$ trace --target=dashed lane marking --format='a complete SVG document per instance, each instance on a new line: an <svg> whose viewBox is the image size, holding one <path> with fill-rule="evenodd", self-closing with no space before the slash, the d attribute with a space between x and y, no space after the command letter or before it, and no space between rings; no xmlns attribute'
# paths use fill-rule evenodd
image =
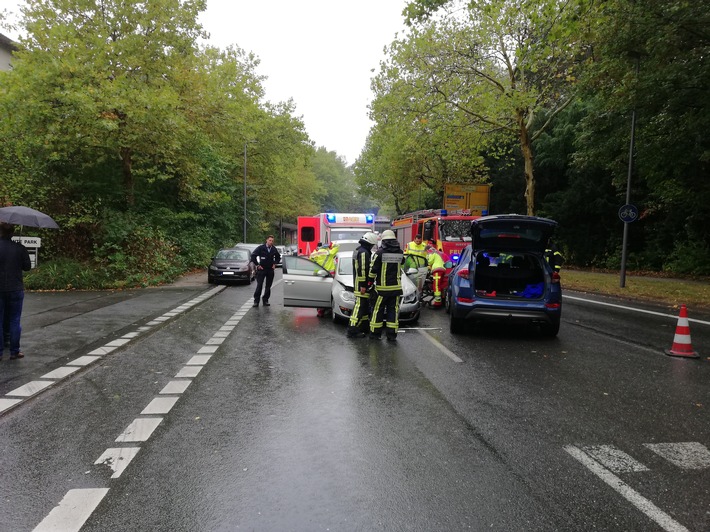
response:
<svg viewBox="0 0 710 532"><path fill-rule="evenodd" d="M94 489L75 489L68 491L64 498L60 502L32 532L70 532L79 531L80 529L98 505L108 492L108 488L96 488Z"/></svg>
<svg viewBox="0 0 710 532"><path fill-rule="evenodd" d="M98 465L102 464L108 466L114 472L111 477L112 479L119 478L122 473L125 469L135 457L139 451L141 447L122 447L118 448L108 448L94 463L94 465Z"/></svg>
<svg viewBox="0 0 710 532"><path fill-rule="evenodd" d="M108 487L97 490L70 490L59 504L40 524L35 530L46 531L60 530L69 532L78 531L108 492ZM218 349L220 345L204 345L178 372L174 378L182 380L171 380L143 410L139 416L152 416L168 414L192 381L183 379L187 377L196 377ZM147 441L163 420L163 417L136 417L116 439L117 443L142 442ZM93 465L106 465L114 471L112 479L118 478L138 453L141 447L110 447L95 461ZM251 303L245 303L235 315L229 318L229 322L236 325L251 307ZM6 400L0 399L0 411L12 407L14 403L8 405ZM210 340L217 338L221 340L226 337L216 333ZM230 326L229 331L233 330L235 326ZM207 344L215 343L208 340ZM219 330L224 332L224 326ZM199 353L211 353L207 355Z"/></svg>
<svg viewBox="0 0 710 532"><path fill-rule="evenodd" d="M589 303L632 311L637 312L675 319L678 319L677 315L668 314L631 307L621 305L598 301L582 298L571 296L564 294L563 299L567 299ZM688 318L688 321L706 325L710 325L710 322L696 319Z"/></svg>
<svg viewBox="0 0 710 532"><path fill-rule="evenodd" d="M216 287L166 313L145 325L137 328L136 331L130 332L117 339L112 340L103 346L95 349L85 355L68 362L67 364L44 375L39 379L46 379L32 381L16 389L6 393L6 398L0 398L0 414L15 408L29 398L58 383L76 372L80 369L98 360L104 355L108 354L148 331L154 326L171 319L188 309L206 300L225 289L225 287ZM22 397L16 400L15 397Z"/></svg>
<svg viewBox="0 0 710 532"><path fill-rule="evenodd" d="M667 532L689 532L689 530L655 505L650 501L637 492L606 468L580 449L571 445L567 445L563 449L623 497L635 507L656 523Z"/></svg>

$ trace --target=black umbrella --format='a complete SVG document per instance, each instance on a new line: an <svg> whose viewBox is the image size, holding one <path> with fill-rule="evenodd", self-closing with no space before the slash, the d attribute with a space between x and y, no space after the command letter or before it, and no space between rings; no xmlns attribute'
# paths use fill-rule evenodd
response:
<svg viewBox="0 0 710 532"><path fill-rule="evenodd" d="M0 222L4 222L9 224L26 226L31 227L59 229L59 225L49 216L41 212L31 208L19 206L0 207Z"/></svg>

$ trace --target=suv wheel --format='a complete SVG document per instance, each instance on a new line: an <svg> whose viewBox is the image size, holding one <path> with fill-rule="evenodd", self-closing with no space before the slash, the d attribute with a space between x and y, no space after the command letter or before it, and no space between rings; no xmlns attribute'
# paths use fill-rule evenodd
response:
<svg viewBox="0 0 710 532"><path fill-rule="evenodd" d="M541 324L541 331L544 336L552 338L558 335L560 325L560 318L552 320L550 323Z"/></svg>
<svg viewBox="0 0 710 532"><path fill-rule="evenodd" d="M453 334L459 334L464 332L465 319L461 318L458 318L454 316L453 312L450 312L450 332Z"/></svg>

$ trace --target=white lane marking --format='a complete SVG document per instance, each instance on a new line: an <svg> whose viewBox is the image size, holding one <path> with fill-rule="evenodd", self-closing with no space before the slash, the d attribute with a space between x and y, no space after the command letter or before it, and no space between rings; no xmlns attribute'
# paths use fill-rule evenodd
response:
<svg viewBox="0 0 710 532"><path fill-rule="evenodd" d="M101 358L97 356L86 356L81 356L74 360L67 363L67 365L72 366L85 366L90 364Z"/></svg>
<svg viewBox="0 0 710 532"><path fill-rule="evenodd" d="M220 345L224 342L225 338L219 337L215 337L213 336L212 338L208 339L206 345Z"/></svg>
<svg viewBox="0 0 710 532"><path fill-rule="evenodd" d="M61 379L66 377L81 369L81 368L76 366L72 367L68 366L63 366L52 371L46 374L41 376L40 378L45 379Z"/></svg>
<svg viewBox="0 0 710 532"><path fill-rule="evenodd" d="M587 446L583 447L583 451L590 455L594 459L599 462L608 469L615 473L625 473L649 471L649 468L621 450L611 445L600 445L596 446Z"/></svg>
<svg viewBox="0 0 710 532"><path fill-rule="evenodd" d="M678 320L678 315L667 314L663 313L630 307L621 305L587 299L566 295L563 295L563 299L568 299L606 306L648 314L675 319ZM691 318L688 318L688 321L706 325L710 325L710 322Z"/></svg>
<svg viewBox="0 0 710 532"><path fill-rule="evenodd" d="M198 354L212 354L214 353L218 350L219 346L203 346L198 350Z"/></svg>
<svg viewBox="0 0 710 532"><path fill-rule="evenodd" d="M710 468L710 452L707 447L698 442L680 442L676 443L643 444L650 450L679 467L683 469L705 469Z"/></svg>
<svg viewBox="0 0 710 532"><path fill-rule="evenodd" d="M235 326L223 326L221 327L220 327L219 331L226 332L230 332L234 330Z"/></svg>
<svg viewBox="0 0 710 532"><path fill-rule="evenodd" d="M140 415L163 414L168 414L169 412L176 403L180 397L156 397L141 411Z"/></svg>
<svg viewBox="0 0 710 532"><path fill-rule="evenodd" d="M205 365L209 361L212 356L213 355L194 355L186 364L186 365L191 366L196 365L201 366Z"/></svg>
<svg viewBox="0 0 710 532"><path fill-rule="evenodd" d="M90 355L97 355L99 356L107 354L115 350L117 348L115 347L108 347L104 346L96 349L88 353Z"/></svg>
<svg viewBox="0 0 710 532"><path fill-rule="evenodd" d="M114 479L119 477L139 451L140 447L122 447L120 448L108 448L94 463L94 465L98 465L102 464L108 466L114 472L111 478Z"/></svg>
<svg viewBox="0 0 710 532"><path fill-rule="evenodd" d="M214 338L226 338L228 337L230 333L225 331L216 331L213 335Z"/></svg>
<svg viewBox="0 0 710 532"><path fill-rule="evenodd" d="M135 331L123 335L121 338L130 339L137 337L140 333L136 331Z"/></svg>
<svg viewBox="0 0 710 532"><path fill-rule="evenodd" d="M22 399L12 399L0 398L0 413L23 401Z"/></svg>
<svg viewBox="0 0 710 532"><path fill-rule="evenodd" d="M114 340L104 345L107 347L118 347L122 346L126 344L130 341L130 339L120 338L115 340Z"/></svg>
<svg viewBox="0 0 710 532"><path fill-rule="evenodd" d="M55 383L50 381L32 381L16 389L6 393L6 395L11 396L29 397L50 386Z"/></svg>
<svg viewBox="0 0 710 532"><path fill-rule="evenodd" d="M661 527L668 532L690 532L687 528L680 524L650 501L634 490L620 479L589 456L577 447L570 445L566 445L563 449L581 463L634 506Z"/></svg>
<svg viewBox="0 0 710 532"><path fill-rule="evenodd" d="M199 373L203 366L186 366L181 368L179 372L174 376L177 378L185 378L185 377L189 378L196 377Z"/></svg>
<svg viewBox="0 0 710 532"><path fill-rule="evenodd" d="M454 361L454 362L461 363L464 361L456 355L437 340L431 336L423 330L419 329L419 332L433 344L438 349L443 353Z"/></svg>
<svg viewBox="0 0 710 532"><path fill-rule="evenodd" d="M69 491L60 502L45 518L34 530L34 532L68 532L79 531L83 525L98 505L108 492L108 488L96 488L94 489L74 489Z"/></svg>
<svg viewBox="0 0 710 532"><path fill-rule="evenodd" d="M161 422L163 418L137 418L127 426L125 430L116 438L115 442L142 442L146 441Z"/></svg>
<svg viewBox="0 0 710 532"><path fill-rule="evenodd" d="M181 380L179 381L171 381L158 393L163 394L182 394L192 382L191 380Z"/></svg>

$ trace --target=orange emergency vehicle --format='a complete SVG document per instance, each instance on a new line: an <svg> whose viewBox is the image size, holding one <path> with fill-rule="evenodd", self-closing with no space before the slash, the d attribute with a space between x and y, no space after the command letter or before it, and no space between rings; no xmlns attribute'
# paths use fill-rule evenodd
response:
<svg viewBox="0 0 710 532"><path fill-rule="evenodd" d="M322 213L312 216L298 216L298 254L308 256L316 249L318 244L327 245L332 242L350 241L357 242L366 232L375 230L375 215L367 213Z"/></svg>

